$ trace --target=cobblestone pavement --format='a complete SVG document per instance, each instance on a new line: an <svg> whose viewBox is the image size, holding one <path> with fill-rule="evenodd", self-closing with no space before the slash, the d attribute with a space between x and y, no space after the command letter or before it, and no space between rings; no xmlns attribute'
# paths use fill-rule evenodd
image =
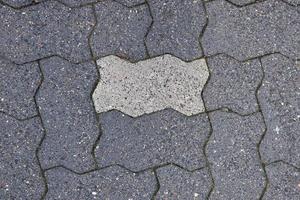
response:
<svg viewBox="0 0 300 200"><path fill-rule="evenodd" d="M44 199L67 200L197 200L201 199L222 200L300 200L300 0L0 0L0 200L33 200Z"/></svg>

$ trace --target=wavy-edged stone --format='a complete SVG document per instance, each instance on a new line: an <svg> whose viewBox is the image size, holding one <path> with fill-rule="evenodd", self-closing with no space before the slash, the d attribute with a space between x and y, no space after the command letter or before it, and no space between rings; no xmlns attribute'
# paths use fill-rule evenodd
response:
<svg viewBox="0 0 300 200"><path fill-rule="evenodd" d="M150 200L156 188L156 180L154 174L149 171L138 173L132 173L120 167L116 166L87 173L81 175L75 174L63 168L58 168L50 170L46 172L46 177L48 181L48 192L45 199L65 200L84 199L109 199L113 200L132 199L148 199Z"/></svg>
<svg viewBox="0 0 300 200"><path fill-rule="evenodd" d="M38 65L39 64L35 62L22 65L17 65L10 62L4 59L0 58L0 111L4 112L18 119L24 119L32 117L37 115L37 111L36 106L34 100L34 96L39 85L41 80L41 77Z"/></svg>
<svg viewBox="0 0 300 200"><path fill-rule="evenodd" d="M4 114L0 114L0 150L1 154L0 161L0 199L41 199L45 189L45 186L36 156L36 151L43 136L43 129L39 118L37 117L24 121L19 121Z"/></svg>
<svg viewBox="0 0 300 200"><path fill-rule="evenodd" d="M96 13L98 22L94 32L91 38L91 45L93 53L97 57L101 57L109 55L117 55L121 57L125 58L131 61L136 61L141 60L146 58L146 49L144 43L144 38L150 25L152 20L148 7L145 5L138 6L133 8L129 8L117 2L113 1L104 1L96 4Z"/></svg>
<svg viewBox="0 0 300 200"><path fill-rule="evenodd" d="M53 55L59 55L71 61L76 62L87 60L91 58L88 42L88 37L95 23L95 21L91 7L77 8L72 9L63 5L55 1L47 1L18 10L2 5L0 7L0 36L0 55L4 56L9 59L19 64L35 60Z"/></svg>
<svg viewBox="0 0 300 200"><path fill-rule="evenodd" d="M257 146L264 132L265 128L261 114L258 113L243 117L233 113L216 111L209 114L212 125L213 132L208 143L206 154L211 165L212 174L214 181L214 189L211 195L211 199L258 199L263 191L265 183L265 178L263 169L259 157Z"/></svg>
<svg viewBox="0 0 300 200"><path fill-rule="evenodd" d="M2 0L2 2L12 7L17 8L21 8L21 7L29 5L34 3L34 0Z"/></svg>
<svg viewBox="0 0 300 200"><path fill-rule="evenodd" d="M137 6L141 4L145 3L145 0L115 0L115 1L120 3L128 7Z"/></svg>
<svg viewBox="0 0 300 200"><path fill-rule="evenodd" d="M212 183L208 170L206 168L190 172L175 166L169 165L168 166L159 168L156 170L160 187L156 197L157 200L174 199L183 200L200 199L204 199L208 196Z"/></svg>
<svg viewBox="0 0 300 200"><path fill-rule="evenodd" d="M102 133L101 138L95 149L95 155L99 166L103 167L118 164L134 171L138 171L157 166L169 163L174 163L190 170L197 169L206 166L206 160L202 150L210 131L209 121L206 114L202 114L189 117L183 115L176 111L169 109L135 118L125 115L118 111L114 111L103 113L99 116L102 129Z"/></svg>
<svg viewBox="0 0 300 200"><path fill-rule="evenodd" d="M278 160L283 160L293 164L299 167L300 165L300 109L299 105L300 93L300 67L298 63L283 56L278 54L274 54L269 56L262 58L262 63L265 75L262 85L258 92L258 98L265 120L267 127L266 135L262 141L260 148L262 159L266 162L270 162Z"/></svg>
<svg viewBox="0 0 300 200"><path fill-rule="evenodd" d="M245 62L240 62L228 56L221 54L207 59L207 64L210 71L210 78L203 92L203 100L208 110L213 110L223 108L228 108L232 110L241 114L245 114L252 113L258 110L258 106L256 96L256 91L261 81L263 74L259 60L257 59Z"/></svg>
<svg viewBox="0 0 300 200"><path fill-rule="evenodd" d="M297 169L293 167L282 162L277 162L279 163L274 163L267 166L266 168L266 172L268 176L269 182L267 190L263 198L265 200L271 199L276 200L284 200L282 199L291 200L295 200L300 199L300 169Z"/></svg>
<svg viewBox="0 0 300 200"><path fill-rule="evenodd" d="M209 22L201 41L205 55L213 55L219 53L225 53L239 60L243 60L276 52L280 52L285 55L296 58L300 56L300 40L299 36L300 28L300 14L295 7L289 5L281 1L268 0L263 2L256 3L245 7L239 8L223 0L216 0L206 4L208 14Z"/></svg>
<svg viewBox="0 0 300 200"><path fill-rule="evenodd" d="M44 76L44 80L37 95L37 102L41 116L43 120L46 131L46 136L41 146L41 151L39 152L42 168L49 168L54 166L61 165L78 172L83 172L95 167L95 163L91 152L95 141L99 133L96 116L90 95L95 84L98 78L95 64L93 61L80 64L72 64L66 60L56 57L52 57L41 61L41 68Z"/></svg>
<svg viewBox="0 0 300 200"><path fill-rule="evenodd" d="M148 1L153 18L153 24L146 39L146 43L150 56L156 56L168 53L187 61L201 57L203 54L199 41L200 34L206 23L206 18L204 6L201 0L175 0L171 1L167 0L150 0Z"/></svg>
<svg viewBox="0 0 300 200"><path fill-rule="evenodd" d="M186 115L192 115L204 112L204 107L201 95L202 90L209 75L207 67L204 59L197 60L187 63L177 58L170 55L158 57L135 63L131 63L116 56L109 56L102 58L97 61L101 78L93 94L93 98L96 110L99 113L115 109L119 110L131 116L135 117L161 110L167 108L171 108L180 112Z"/></svg>

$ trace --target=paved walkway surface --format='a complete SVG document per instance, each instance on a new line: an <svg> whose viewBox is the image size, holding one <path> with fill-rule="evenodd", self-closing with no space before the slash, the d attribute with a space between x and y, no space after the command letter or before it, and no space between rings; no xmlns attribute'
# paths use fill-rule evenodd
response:
<svg viewBox="0 0 300 200"><path fill-rule="evenodd" d="M300 200L300 0L292 0L84 0L0 0L0 200L36 200L40 199L81 200L145 200L149 199L174 200L210 199L215 200Z"/></svg>

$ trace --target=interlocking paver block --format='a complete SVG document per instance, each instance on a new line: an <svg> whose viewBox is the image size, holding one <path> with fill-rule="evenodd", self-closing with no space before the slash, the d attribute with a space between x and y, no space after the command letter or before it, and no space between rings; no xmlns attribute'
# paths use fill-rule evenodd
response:
<svg viewBox="0 0 300 200"><path fill-rule="evenodd" d="M96 11L97 19L98 23L93 34L91 38L91 45L93 52L95 56L100 57L113 54L127 59L132 61L136 61L141 60L146 58L146 49L144 43L144 38L150 25L152 20L150 14L148 7L144 5L132 8L128 8L117 2L111 1L103 1L96 4Z"/></svg>
<svg viewBox="0 0 300 200"><path fill-rule="evenodd" d="M102 126L102 133L100 141L95 150L95 154L99 165L104 167L114 164L119 164L134 171L138 171L168 163L174 163L190 170L197 169L205 166L205 158L203 152L203 147L208 136L210 129L208 119L206 114L202 114L190 117L185 116L173 110L168 109L136 118L132 118L117 111L106 112L100 115L100 123Z"/></svg>
<svg viewBox="0 0 300 200"><path fill-rule="evenodd" d="M213 110L221 108L228 108L232 110L241 114L246 114L254 112L258 109L258 106L256 98L256 90L260 83L262 78L263 74L259 60L257 59L245 62L240 62L228 56L224 55L219 55L207 59L208 67L210 71L210 78L203 92L203 100L208 110Z"/></svg>
<svg viewBox="0 0 300 200"><path fill-rule="evenodd" d="M210 114L210 119L212 124L213 132L208 144L206 153L212 169L212 173L214 180L215 187L211 195L211 199L258 199L260 196L263 190L265 182L264 173L258 156L257 146L263 134L265 129L262 117L259 113L243 117L236 114L225 112L217 111Z"/></svg>
<svg viewBox="0 0 300 200"><path fill-rule="evenodd" d="M258 93L258 97L267 127L267 131L260 147L263 160L267 162L270 162L278 160L284 160L297 166L300 167L300 109L299 105L300 93L300 69L296 62L278 54L275 54L262 58L262 63L265 75L262 85Z"/></svg>
<svg viewBox="0 0 300 200"><path fill-rule="evenodd" d="M78 62L89 59L91 57L88 45L88 36L95 22L91 7L70 9L62 4L54 1L48 1L36 5L27 7L20 10L16 10L5 6L0 6L0 36L0 54L19 64L35 60L52 55L59 55L68 59L74 62Z"/></svg>
<svg viewBox="0 0 300 200"><path fill-rule="evenodd" d="M45 78L37 95L37 101L46 131L46 137L42 144L40 154L41 163L43 168L48 168L53 166L62 165L78 172L83 172L94 167L94 161L91 154L93 145L99 133L96 117L90 95L97 78L97 74L96 67L93 62L89 62L81 64L73 64L63 59L57 57L53 57L41 61L41 68Z"/></svg>
<svg viewBox="0 0 300 200"><path fill-rule="evenodd" d="M234 57L240 60L244 60L255 57L264 55L269 53L278 52L293 57L300 57L300 40L299 36L300 28L300 14L295 7L289 5L281 1L268 0L263 2L254 4L241 8L236 7L225 1L221 0L217 0L207 3L207 9L209 20L206 30L202 39L202 43L205 55L213 55L219 53L225 53Z"/></svg>
<svg viewBox="0 0 300 200"><path fill-rule="evenodd" d="M137 200L141 199L150 200L156 188L156 180L154 174L148 171L136 174L128 171L120 167L116 166L87 173L82 175L78 175L62 168L57 168L46 172L46 177L48 181L48 191L46 199L59 199L63 200L86 199L92 199L131 200Z"/></svg>
<svg viewBox="0 0 300 200"><path fill-rule="evenodd" d="M21 65L16 65L4 59L0 59L0 110L16 118L21 119L25 119L33 116L37 114L36 106L34 100L34 95L40 83L41 79L39 68L37 63L32 63Z"/></svg>
<svg viewBox="0 0 300 200"><path fill-rule="evenodd" d="M43 130L39 118L33 118L22 122L8 116L0 113L0 150L1 154L0 159L0 199L6 200L11 199L40 199L45 189L44 183L41 174L35 152L43 135Z"/></svg>
<svg viewBox="0 0 300 200"><path fill-rule="evenodd" d="M154 22L146 39L146 43L150 56L155 56L169 53L178 57L184 60L192 60L201 57L203 53L199 43L199 36L206 23L206 18L203 4L201 0L172 0L174 1L166 0L148 0L149 3Z"/></svg>
<svg viewBox="0 0 300 200"><path fill-rule="evenodd" d="M163 200L170 199L174 200L179 199L177 200L205 199L208 195L209 192L212 185L212 182L207 169L203 169L192 172L189 172L178 167L169 165L169 166L164 167L157 169L157 174L160 185L160 187L156 197L157 200Z"/></svg>
<svg viewBox="0 0 300 200"><path fill-rule="evenodd" d="M257 0L227 0L235 4L236 5L242 6L252 3L253 3Z"/></svg>
<svg viewBox="0 0 300 200"><path fill-rule="evenodd" d="M267 176L268 174L269 183L268 187L263 199L266 200L270 199L277 200L296 200L300 199L300 170L288 165L283 163L284 162L278 162L267 166L266 168Z"/></svg>
<svg viewBox="0 0 300 200"><path fill-rule="evenodd" d="M202 59L187 63L177 58L170 55L166 55L135 63L131 63L114 56L105 57L97 61L101 78L93 95L96 111L99 113L107 111L112 109L116 109L134 117L153 112L167 108L172 108L186 115L191 115L203 112L205 111L201 95L201 91L205 84L209 74L205 61Z"/></svg>

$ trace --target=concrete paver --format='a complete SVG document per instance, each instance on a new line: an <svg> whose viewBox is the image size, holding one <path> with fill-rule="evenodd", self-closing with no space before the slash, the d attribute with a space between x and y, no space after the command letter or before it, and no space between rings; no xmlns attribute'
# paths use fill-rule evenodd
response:
<svg viewBox="0 0 300 200"><path fill-rule="evenodd" d="M208 161L210 162L212 169L212 174L215 186L210 199L259 199L264 187L266 181L257 150L257 146L265 129L262 117L259 113L243 117L236 114L217 111L210 114L210 118L212 125L213 132L207 146Z"/></svg>
<svg viewBox="0 0 300 200"><path fill-rule="evenodd" d="M99 142L96 148L95 153L99 166L103 167L115 164L121 165L134 171L138 171L170 163L174 163L190 170L197 169L206 166L206 161L203 152L203 148L209 134L210 130L208 119L206 114L202 114L190 117L185 116L173 110L169 109L135 118L132 118L117 111L104 113L99 116L102 127L102 134Z"/></svg>
<svg viewBox="0 0 300 200"><path fill-rule="evenodd" d="M67 167L77 172L82 172L94 168L95 164L92 155L92 149L95 141L99 134L99 130L97 125L97 121L90 95L97 79L96 67L93 62L89 62L81 64L72 64L65 60L58 57L52 57L41 61L41 68L44 76L44 80L36 97L39 110L45 126L46 136L41 146L41 151L39 152L42 168L48 168L60 165Z"/></svg>
<svg viewBox="0 0 300 200"><path fill-rule="evenodd" d="M119 58L115 56L110 56L102 58L97 61L101 78L93 94L93 98L96 110L99 113L108 111L113 109L117 109L129 115L134 117L168 108L172 108L186 115L192 115L204 112L204 105L201 97L201 93L209 74L205 61L202 59L186 63L175 57L169 55L165 55L136 63L131 63Z"/></svg>
<svg viewBox="0 0 300 200"><path fill-rule="evenodd" d="M107 168L91 172L81 175L75 174L63 168L57 168L46 172L46 177L49 182L48 191L46 199L64 200L83 199L111 199L115 200L128 199L148 199L150 200L156 188L156 180L154 174L148 171L137 174L130 172L120 167L110 167Z"/></svg>
<svg viewBox="0 0 300 200"><path fill-rule="evenodd" d="M0 114L0 150L1 154L0 161L0 199L40 199L45 190L45 185L35 153L43 136L43 129L40 121L38 117L33 118L22 122L1 113Z"/></svg>
<svg viewBox="0 0 300 200"><path fill-rule="evenodd" d="M262 63L265 75L262 85L258 92L258 98L261 105L262 112L265 118L267 130L266 134L261 144L261 148L262 158L267 162L272 162L278 160L282 160L299 167L300 165L300 109L299 105L300 95L300 69L296 62L278 54L275 54L262 58Z"/></svg>
<svg viewBox="0 0 300 200"><path fill-rule="evenodd" d="M206 18L203 4L201 0L172 0L174 1L166 0L148 0L153 19L153 24L146 39L146 43L150 56L156 56L168 53L176 56L186 61L195 59L201 57L203 53L199 43L199 37L206 23Z"/></svg>
<svg viewBox="0 0 300 200"><path fill-rule="evenodd" d="M41 80L41 76L37 62L30 63L18 66L5 59L0 59L0 111L4 112L18 119L24 119L32 117L37 115L37 111L36 106L34 100L34 96L37 90Z"/></svg>

